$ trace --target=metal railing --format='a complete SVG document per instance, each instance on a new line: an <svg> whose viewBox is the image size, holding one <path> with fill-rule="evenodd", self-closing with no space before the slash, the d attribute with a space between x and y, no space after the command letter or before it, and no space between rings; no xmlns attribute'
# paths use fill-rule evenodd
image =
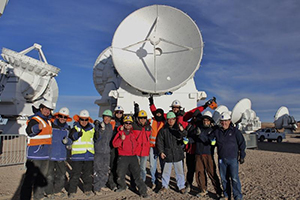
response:
<svg viewBox="0 0 300 200"><path fill-rule="evenodd" d="M26 135L12 134L0 134L0 167L5 166L21 164L24 164L26 161L26 153L27 141L27 137Z"/></svg>

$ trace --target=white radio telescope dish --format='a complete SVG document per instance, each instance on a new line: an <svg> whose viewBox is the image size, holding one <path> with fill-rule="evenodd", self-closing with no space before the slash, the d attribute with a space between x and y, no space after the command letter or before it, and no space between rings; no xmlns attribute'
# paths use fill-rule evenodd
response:
<svg viewBox="0 0 300 200"><path fill-rule="evenodd" d="M288 108L284 106L281 106L277 111L274 117L274 120L275 128L280 129L284 128L284 132L287 133L293 133L293 131L297 129L297 123L293 116L290 116Z"/></svg>
<svg viewBox="0 0 300 200"><path fill-rule="evenodd" d="M274 117L274 120L276 120L281 117L285 115L289 115L289 111L287 107L283 106L281 106L277 111Z"/></svg>
<svg viewBox="0 0 300 200"><path fill-rule="evenodd" d="M235 106L232 111L232 118L231 120L233 124L234 124L241 120L243 112L244 114L246 110L250 110L251 108L251 101L249 99L245 98L241 100L235 105Z"/></svg>
<svg viewBox="0 0 300 200"><path fill-rule="evenodd" d="M185 13L173 7L162 5L154 5L142 8L134 12L124 19L115 32L112 43L112 58L116 69L123 79L133 87L145 93L157 93L161 94L175 90L186 84L188 80L192 78L199 67L203 52L203 43L201 34L195 22Z"/></svg>

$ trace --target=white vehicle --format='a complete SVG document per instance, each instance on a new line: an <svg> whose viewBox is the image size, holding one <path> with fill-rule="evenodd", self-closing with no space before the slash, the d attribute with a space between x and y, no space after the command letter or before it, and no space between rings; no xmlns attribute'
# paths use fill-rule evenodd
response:
<svg viewBox="0 0 300 200"><path fill-rule="evenodd" d="M257 137L262 143L266 138L268 141L269 142L273 142L271 141L275 140L279 143L283 141L282 140L286 138L285 135L285 133L281 133L276 130L278 129L272 128L264 128L266 129L261 129L257 131L256 130L257 136Z"/></svg>

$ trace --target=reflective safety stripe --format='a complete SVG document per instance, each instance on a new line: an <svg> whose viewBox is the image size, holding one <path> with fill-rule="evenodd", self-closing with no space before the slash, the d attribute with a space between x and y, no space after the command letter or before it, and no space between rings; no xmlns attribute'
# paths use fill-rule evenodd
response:
<svg viewBox="0 0 300 200"><path fill-rule="evenodd" d="M83 133L81 137L77 140L73 142L72 147L72 151L71 153L72 155L77 154L83 154L87 152L88 151L94 154L94 141L93 143L94 131L95 133L94 129L93 129L86 131L83 128L82 130L76 126L74 128L78 131L76 132L82 131Z"/></svg>
<svg viewBox="0 0 300 200"><path fill-rule="evenodd" d="M91 142L87 142L79 141L79 139L76 143L76 145L82 145L89 144L93 145L95 143Z"/></svg>
<svg viewBox="0 0 300 200"><path fill-rule="evenodd" d="M36 116L32 118L37 118L38 120L38 121L42 123L43 127L46 127L46 124L43 119L38 116Z"/></svg>
<svg viewBox="0 0 300 200"><path fill-rule="evenodd" d="M36 121L43 126L42 130L35 136L31 137L29 137L28 142L28 146L33 146L47 144L52 144L52 125L50 120L45 121L39 116L35 116L31 118Z"/></svg>
<svg viewBox="0 0 300 200"><path fill-rule="evenodd" d="M50 138L53 136L51 135L37 135L35 136L29 139L45 139Z"/></svg>
<svg viewBox="0 0 300 200"><path fill-rule="evenodd" d="M94 148L76 148L72 151L84 151L89 150L90 151L94 151Z"/></svg>

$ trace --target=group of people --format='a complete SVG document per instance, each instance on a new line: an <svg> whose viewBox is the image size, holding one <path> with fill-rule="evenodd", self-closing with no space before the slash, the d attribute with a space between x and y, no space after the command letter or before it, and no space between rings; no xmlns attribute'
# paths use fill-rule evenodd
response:
<svg viewBox="0 0 300 200"><path fill-rule="evenodd" d="M100 195L107 190L112 190L116 192L121 192L127 189L125 175L130 175L130 188L138 192L143 199L149 197L147 190L146 179L147 174L146 169L148 159L150 163L151 182L147 185L152 189L164 193L168 191L172 168L174 167L178 191L184 195L192 189L200 191L197 196L207 196L207 175L210 179L218 198L230 199L232 190L234 199L242 199L241 186L238 174L238 163L243 164L245 156L245 140L240 131L232 125L230 113L222 113L219 126L215 125L211 116L201 114L212 102L208 101L203 105L186 112L182 109L181 104L178 100L173 101L169 112L165 113L163 109L155 107L152 95L149 100L152 119L144 110L140 110L138 103L134 104L134 115L124 115L124 110L121 106L117 106L114 111L106 110L102 113L102 121L92 119L87 110L83 110L77 115L73 116L74 121L72 128L66 123L72 121L68 108L64 107L52 115L52 105L46 100L29 119L26 131L29 137L28 141L27 170L21 190L21 199L30 199L33 191L33 199L45 199L53 197L63 197L67 195L71 198L75 197L81 177L83 185L83 191L86 196ZM221 179L221 184L218 176L214 159L214 150L217 146L219 175ZM157 171L158 161L160 166L161 176L161 182ZM199 188L193 187L194 177ZM186 156L186 179L184 171L185 166L184 161ZM69 177L66 176L68 170Z"/></svg>

